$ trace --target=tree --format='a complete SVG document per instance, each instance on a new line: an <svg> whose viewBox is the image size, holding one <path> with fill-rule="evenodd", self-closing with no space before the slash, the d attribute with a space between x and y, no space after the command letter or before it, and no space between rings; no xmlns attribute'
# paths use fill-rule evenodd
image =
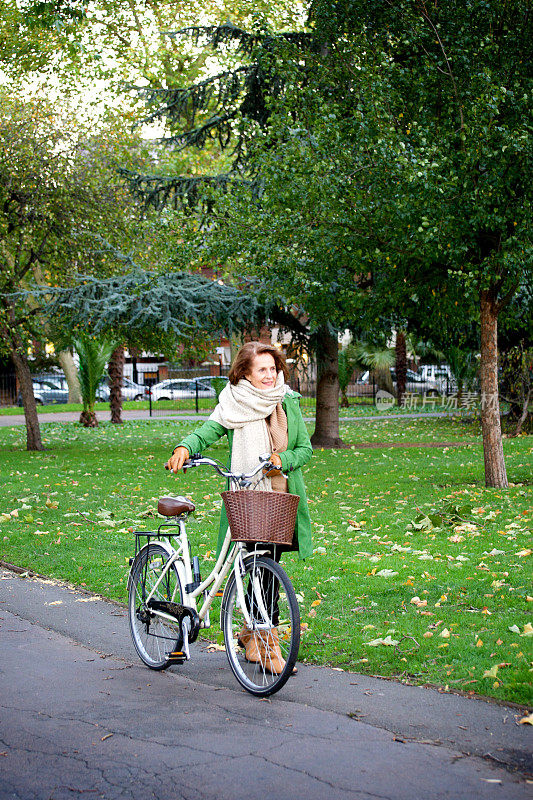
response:
<svg viewBox="0 0 533 800"><path fill-rule="evenodd" d="M104 340L99 340L89 335L80 333L74 340L74 345L79 357L79 366L78 370L83 404L83 408L80 418L80 424L86 427L94 427L99 426L94 407L98 385L104 373L108 361L114 349L114 343Z"/></svg>
<svg viewBox="0 0 533 800"><path fill-rule="evenodd" d="M496 337L498 316L515 291L521 276L531 273L531 198L528 48L531 24L526 1L432 4L403 0L393 5L358 0L348 3L317 0L311 4L311 32L280 35L249 33L230 25L200 30L214 46L235 42L242 62L237 67L190 87L149 93L154 117L176 121L188 111L212 110L210 118L176 130L175 143L200 146L218 135L220 144L233 148L234 158L227 173L195 177L135 176L135 186L154 206L170 201L191 203L202 193L206 211L219 206L217 244L234 271L245 260L273 290L285 290L288 301L305 307L322 349L317 405L317 441L336 442L335 431L321 427L322 420L335 428L337 347L334 332L349 317L386 315L426 321L443 341L475 305L480 319L482 412L486 484L506 485L499 417ZM222 204L216 188L227 197Z"/></svg>
<svg viewBox="0 0 533 800"><path fill-rule="evenodd" d="M88 343L82 340L86 362L94 361L99 338L113 336L121 342L127 342L130 348L141 347L174 354L179 344L199 337L210 337L224 330L229 336L261 323L268 310L260 306L254 296L222 282L194 274L174 272L147 272L132 264L128 258L122 256L122 260L130 263L130 271L104 279L87 275L81 276L70 286L51 289L42 297L46 313L59 325L91 331ZM121 422L121 389L124 359L124 346L120 344L99 355L99 362L109 360L110 394L112 422ZM84 419L96 420L94 407L93 379L84 393ZM88 378L95 375L95 369L86 370ZM76 348L81 356L78 344Z"/></svg>
<svg viewBox="0 0 533 800"><path fill-rule="evenodd" d="M350 343L338 353L338 373L339 387L341 395L341 400L340 405L345 408L349 408L349 401L347 395L347 390L355 369L357 363L357 359L354 352L354 345Z"/></svg>
<svg viewBox="0 0 533 800"><path fill-rule="evenodd" d="M115 424L122 424L122 389L124 373L125 353L124 346L120 343L112 351L109 361L108 370L109 376L110 398L111 422Z"/></svg>
<svg viewBox="0 0 533 800"><path fill-rule="evenodd" d="M0 326L3 346L14 362L24 404L28 449L42 449L40 434L28 358L28 347L32 339L44 335L42 310L29 287L41 285L43 293L70 274L75 273L80 264L106 270L98 236L107 235L111 241L122 241L128 232L127 209L132 205L129 196L113 176L110 167L115 155L112 138L101 131L97 139L88 135L81 127L57 113L57 109L44 100L18 100L2 94L0 100ZM101 145L108 142L107 150Z"/></svg>
<svg viewBox="0 0 533 800"><path fill-rule="evenodd" d="M507 486L500 427L497 376L497 319L526 275L531 277L531 128L528 107L532 77L527 65L531 26L529 3L518 0L504 4L455 2L431 4L408 2L376 6L363 0L348 4L314 3L314 18L318 29L337 30L338 42L329 54L338 98L339 118L344 140L366 154L358 163L362 170L357 193L345 198L347 209L356 201L359 214L352 223L362 245L361 217L370 225L372 248L363 248L365 261L376 282L389 287L391 301L405 296L404 286L418 296L433 283L446 316L456 317L448 299L454 291L458 308L464 315L469 303L476 303L479 320L481 364L482 423L487 486ZM347 103L350 89L356 125L346 124Z"/></svg>
<svg viewBox="0 0 533 800"><path fill-rule="evenodd" d="M289 219L282 212L283 201L272 192L261 191L260 204L249 204L259 189L254 177L260 174L264 186L266 165L257 160L266 155L264 150L254 151L257 141L268 135L269 145L286 137L271 124L270 100L281 85L271 63L278 43L299 43L307 38L305 33L281 34L277 37L267 33L250 34L229 23L219 27L193 30L195 37L203 36L215 46L233 42L242 61L238 66L188 88L146 92L152 109L148 119L166 119L176 132L173 141L184 147L191 145L202 148L215 137L222 148L231 149L233 157L224 172L215 175L183 176L172 177L131 175L134 188L149 203L159 210L170 202L188 208L196 204L217 227L210 227L209 242L202 245L202 255L230 266L236 279L255 272L259 279L262 296L283 298L285 309L295 305L304 309L309 319L306 332L308 344L316 353L318 362L317 417L313 444L324 446L339 446L338 407L338 332L348 326L354 315L353 292L344 292L341 304L335 284L326 279L329 269L338 272L334 250L328 247L328 236L317 230L312 240L302 234L294 215ZM276 228L294 237L289 253L283 251L283 268L274 269L278 252L274 246L266 253L262 242L272 244L270 229L275 218ZM302 239L301 255L307 266L292 269ZM231 189L224 204L215 194ZM180 123L189 119L193 125L180 130ZM309 264L309 274L309 279L300 279ZM239 262L246 261L246 270L239 269ZM211 114L206 122L202 115L207 111ZM267 207L267 198L277 205ZM353 290L353 275L348 278Z"/></svg>

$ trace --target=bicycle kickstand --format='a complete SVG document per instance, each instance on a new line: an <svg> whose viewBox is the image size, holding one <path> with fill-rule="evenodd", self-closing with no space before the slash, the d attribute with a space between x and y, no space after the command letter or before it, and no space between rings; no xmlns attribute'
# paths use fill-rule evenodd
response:
<svg viewBox="0 0 533 800"><path fill-rule="evenodd" d="M182 621L182 628L183 642L182 649L186 660L190 660L189 640L190 624L190 620L187 618Z"/></svg>

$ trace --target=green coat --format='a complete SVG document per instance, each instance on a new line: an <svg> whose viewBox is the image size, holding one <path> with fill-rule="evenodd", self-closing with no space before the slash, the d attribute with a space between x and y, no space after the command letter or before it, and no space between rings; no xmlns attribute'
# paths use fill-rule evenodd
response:
<svg viewBox="0 0 533 800"><path fill-rule="evenodd" d="M300 394L291 391L286 394L282 404L287 416L288 430L288 447L286 451L279 454L283 470L288 476L288 492L300 496L295 529L295 538L300 558L305 558L312 555L313 550L311 534L311 523L302 471L302 467L309 461L313 452L299 404ZM233 430L225 428L215 421L208 420L194 432L183 439L178 446L186 447L190 454L200 453L225 435L228 437L230 452L229 464L231 464L231 451L233 439ZM220 523L217 552L220 552L228 527L227 517L223 504Z"/></svg>

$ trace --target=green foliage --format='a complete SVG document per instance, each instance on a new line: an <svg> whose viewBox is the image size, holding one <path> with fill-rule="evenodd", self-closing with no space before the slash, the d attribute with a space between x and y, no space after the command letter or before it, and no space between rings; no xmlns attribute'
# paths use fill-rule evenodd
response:
<svg viewBox="0 0 533 800"><path fill-rule="evenodd" d="M264 319L264 307L260 306L255 296L230 285L195 274L180 272L152 272L134 268L129 272L104 279L89 275L82 276L71 287L57 287L47 293L51 298L46 311L64 325L89 326L94 336L113 331L118 338L129 341L137 336L145 342L157 347L165 337L171 342L203 333L212 334L224 329L230 335Z"/></svg>
<svg viewBox="0 0 533 800"><path fill-rule="evenodd" d="M504 421L504 428L509 435L516 436L522 432L531 433L533 429L532 413L530 407L533 396L533 347L528 347L521 343L504 351L501 360L501 391L503 399L509 403L509 412Z"/></svg>
<svg viewBox="0 0 533 800"><path fill-rule="evenodd" d="M354 356L359 366L365 369L374 370L388 370L395 362L395 354L393 348L388 348L378 344L362 339L354 343Z"/></svg>
<svg viewBox="0 0 533 800"><path fill-rule="evenodd" d="M2 297L0 308L0 324L6 333L1 340L8 350L21 347L14 341L20 335L25 342L32 338L41 339L49 331L29 287L40 286L45 294L48 288L64 281L82 265L105 273L109 267L109 255L101 253L98 236L122 243L131 236L131 198L113 173L116 156L127 158L129 141L112 130L100 131L98 137L46 100L26 99L8 95L0 90L0 289Z"/></svg>
<svg viewBox="0 0 533 800"><path fill-rule="evenodd" d="M460 348L451 346L445 350L446 360L457 382L459 393L463 388L473 390L479 386L479 359L474 351L466 351Z"/></svg>
<svg viewBox="0 0 533 800"><path fill-rule="evenodd" d="M216 377L211 381L211 385L214 390L216 394L217 403L221 392L227 384L227 380L220 377Z"/></svg>
<svg viewBox="0 0 533 800"><path fill-rule="evenodd" d="M78 333L73 341L74 347L79 357L79 364L78 371L84 414L94 414L94 409L98 384L105 372L107 363L115 347L115 342L99 339L87 334Z"/></svg>

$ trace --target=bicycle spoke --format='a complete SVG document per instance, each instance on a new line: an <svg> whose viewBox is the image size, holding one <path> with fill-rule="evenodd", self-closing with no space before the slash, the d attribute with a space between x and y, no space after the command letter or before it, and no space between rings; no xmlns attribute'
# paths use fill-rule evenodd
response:
<svg viewBox="0 0 533 800"><path fill-rule="evenodd" d="M246 607L250 620L251 629L246 626L244 612L239 602L235 577L230 577L224 598L222 615L227 654L230 665L239 682L250 692L264 696L278 690L286 681L296 660L299 643L299 613L294 591L287 576L279 565L267 558L254 558L247 561L243 584ZM244 636L248 646L239 645L238 640L240 635Z"/></svg>
<svg viewBox="0 0 533 800"><path fill-rule="evenodd" d="M143 599L149 597L162 574L168 555L160 544L150 544L140 555L138 562L133 568L130 587L129 610L130 626L135 647L141 659L152 669L163 669L171 663L167 654L176 650L179 639L178 629L172 623L157 616L148 609ZM176 568L172 565L153 593L155 599L181 602L182 596L181 584Z"/></svg>

